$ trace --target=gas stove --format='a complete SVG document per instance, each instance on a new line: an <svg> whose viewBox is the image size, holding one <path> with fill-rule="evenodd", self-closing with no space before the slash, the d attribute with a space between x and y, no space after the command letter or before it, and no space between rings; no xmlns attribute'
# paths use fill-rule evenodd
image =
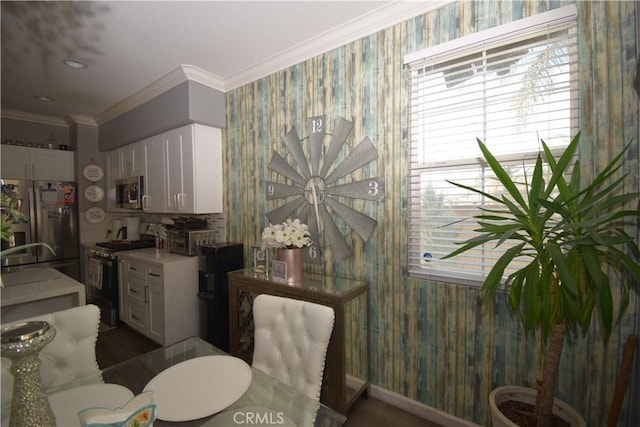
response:
<svg viewBox="0 0 640 427"><path fill-rule="evenodd" d="M146 239L142 240L115 240L96 243L94 247L89 250L90 254L99 257L111 260L115 259L116 253L122 251L138 249L151 248L155 246L155 242L154 239Z"/></svg>

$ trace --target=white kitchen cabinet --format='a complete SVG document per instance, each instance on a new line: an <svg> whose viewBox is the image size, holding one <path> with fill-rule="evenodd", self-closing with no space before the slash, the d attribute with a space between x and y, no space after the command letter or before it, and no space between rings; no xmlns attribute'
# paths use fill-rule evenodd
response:
<svg viewBox="0 0 640 427"><path fill-rule="evenodd" d="M140 141L111 151L107 152L107 167L108 197L107 207L109 211L122 211L123 209L118 208L116 204L116 181L119 179L146 175L146 157L144 141Z"/></svg>
<svg viewBox="0 0 640 427"><path fill-rule="evenodd" d="M165 317L164 310L164 294L163 283L156 283L150 280L148 286L149 311L148 332L148 336L155 341L161 343L165 342L165 326L164 321Z"/></svg>
<svg viewBox="0 0 640 427"><path fill-rule="evenodd" d="M173 213L211 213L222 212L222 166L221 129L195 124L190 124L165 133L164 138L166 156L166 185L167 191L166 212Z"/></svg>
<svg viewBox="0 0 640 427"><path fill-rule="evenodd" d="M31 173L28 148L24 147L7 145L1 145L1 170L2 178L9 179L31 179L30 177Z"/></svg>
<svg viewBox="0 0 640 427"><path fill-rule="evenodd" d="M142 141L144 149L145 160L145 164L143 188L143 210L147 212L165 212L166 201L165 156L163 136L159 135L154 137L146 139Z"/></svg>
<svg viewBox="0 0 640 427"><path fill-rule="evenodd" d="M143 140L117 149L112 150L107 153L107 160L110 179L115 180L119 179L144 175L146 165Z"/></svg>
<svg viewBox="0 0 640 427"><path fill-rule="evenodd" d="M172 213L193 214L218 213L223 211L222 151L221 130L216 128L197 124L190 124L109 152L107 154L109 210L117 210L115 202L115 180L127 176L143 176L143 210L152 213Z"/></svg>
<svg viewBox="0 0 640 427"><path fill-rule="evenodd" d="M122 273L119 287L121 307L119 316L123 322L161 345L168 345L190 336L200 336L199 324L198 277L198 257L187 257L153 249L144 249L129 252L118 256Z"/></svg>
<svg viewBox="0 0 640 427"><path fill-rule="evenodd" d="M2 178L7 179L55 180L58 181L75 181L74 156L73 152L69 151L47 149L19 146L1 145L1 162Z"/></svg>
<svg viewBox="0 0 640 427"><path fill-rule="evenodd" d="M120 177L124 178L140 176L144 175L146 167L145 146L144 141L140 141L135 143L130 144L119 149L121 162Z"/></svg>
<svg viewBox="0 0 640 427"><path fill-rule="evenodd" d="M120 170L121 166L120 161L120 154L118 149L107 152L106 158L107 170L106 176L108 187L107 196L108 194L107 207L108 211L116 210L117 207L116 202L116 189L115 184L116 180L120 178Z"/></svg>

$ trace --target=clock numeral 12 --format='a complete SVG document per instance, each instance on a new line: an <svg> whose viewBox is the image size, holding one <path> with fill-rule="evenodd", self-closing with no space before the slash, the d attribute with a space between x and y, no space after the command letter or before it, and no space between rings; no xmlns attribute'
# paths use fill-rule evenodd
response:
<svg viewBox="0 0 640 427"><path fill-rule="evenodd" d="M323 132L324 123L324 119L321 117L317 118L315 118L311 120L311 133L316 133Z"/></svg>

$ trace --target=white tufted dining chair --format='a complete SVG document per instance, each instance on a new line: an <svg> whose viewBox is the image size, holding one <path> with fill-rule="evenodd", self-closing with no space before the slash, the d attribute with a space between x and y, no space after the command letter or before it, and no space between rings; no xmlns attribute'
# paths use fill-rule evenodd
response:
<svg viewBox="0 0 640 427"><path fill-rule="evenodd" d="M95 351L100 318L100 312L97 306L89 304L47 314L33 317L1 325L3 327L20 322L37 320L46 321L55 327L56 334L53 340L40 351L39 356L41 362L40 369L43 386L47 390L79 378L87 377L95 373L95 378L89 382L102 382ZM12 361L3 357L1 361L1 396L2 406L11 402L13 383L13 377L10 371Z"/></svg>
<svg viewBox="0 0 640 427"><path fill-rule="evenodd" d="M328 346L334 323L334 312L332 308L314 303L269 295L261 294L255 298L253 306L253 316L255 327L255 338L253 358L253 367L289 385L317 401L320 397L324 366Z"/></svg>

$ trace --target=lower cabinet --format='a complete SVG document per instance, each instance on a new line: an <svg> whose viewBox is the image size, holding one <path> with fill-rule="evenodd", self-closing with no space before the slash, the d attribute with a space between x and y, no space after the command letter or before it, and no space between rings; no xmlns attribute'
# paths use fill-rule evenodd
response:
<svg viewBox="0 0 640 427"><path fill-rule="evenodd" d="M188 257L145 249L118 256L121 270L119 289L120 295L120 317L123 322L161 345L168 345L190 336L200 336L199 324L198 275L198 257Z"/></svg>

